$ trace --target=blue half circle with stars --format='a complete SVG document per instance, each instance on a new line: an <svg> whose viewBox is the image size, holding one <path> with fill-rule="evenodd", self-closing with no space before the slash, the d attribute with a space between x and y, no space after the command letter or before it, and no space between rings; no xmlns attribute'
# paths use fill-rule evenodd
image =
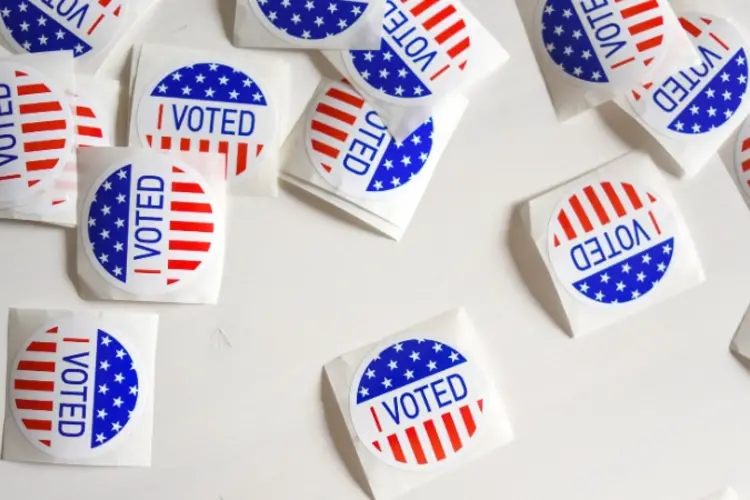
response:
<svg viewBox="0 0 750 500"><path fill-rule="evenodd" d="M264 16L278 29L293 37L303 40L320 40L343 33L361 19L368 6L368 2L344 0L250 0L257 3Z"/></svg>
<svg viewBox="0 0 750 500"><path fill-rule="evenodd" d="M421 98L432 95L432 91L410 67L390 46L386 40L382 38L380 50L354 50L350 51L352 62L360 75L369 85L394 98L407 99Z"/></svg>
<svg viewBox="0 0 750 500"><path fill-rule="evenodd" d="M400 142L391 139L381 160L367 188L367 192L381 192L393 190L407 183L421 171L429 158L433 145L434 129L433 120L429 119L408 136L404 141Z"/></svg>
<svg viewBox="0 0 750 500"><path fill-rule="evenodd" d="M251 77L242 71L227 65L218 63L198 63L182 67L171 72L166 76L155 86L150 95L154 97L163 97L196 101L202 101L207 103L240 104L259 106L268 106L266 97L261 89Z"/></svg>

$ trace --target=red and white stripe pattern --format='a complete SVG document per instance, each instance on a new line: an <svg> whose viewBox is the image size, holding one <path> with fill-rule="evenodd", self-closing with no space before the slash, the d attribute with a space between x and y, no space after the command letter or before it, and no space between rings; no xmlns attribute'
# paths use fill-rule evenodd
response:
<svg viewBox="0 0 750 500"><path fill-rule="evenodd" d="M43 445L47 447L52 446L53 432L57 416L54 402L55 394L58 352L61 343L81 344L90 342L88 338L68 337L60 337L58 327L53 327L46 331L44 340L35 340L30 343L18 358L15 368L15 375L11 382L14 396L11 402L15 409L15 413L21 424L27 430L27 435L31 435Z"/></svg>
<svg viewBox="0 0 750 500"><path fill-rule="evenodd" d="M740 182L743 186L744 191L750 194L750 120L745 125L740 134L737 147L736 155L737 171Z"/></svg>
<svg viewBox="0 0 750 500"><path fill-rule="evenodd" d="M106 18L107 16L120 17L122 10L122 5L118 2L114 2L111 0L98 0L98 5L101 6L104 10L100 12L90 27L87 32L88 35L92 35Z"/></svg>
<svg viewBox="0 0 750 500"><path fill-rule="evenodd" d="M479 399L475 402L451 409L434 418L430 418L400 431L390 434L372 442L372 446L379 451L387 454L397 462L409 465L422 465L438 463L459 452L477 432L477 419L483 411L483 400ZM381 431L380 418L374 406L369 407L376 426Z"/></svg>
<svg viewBox="0 0 750 500"><path fill-rule="evenodd" d="M555 215L555 229L553 237L553 247L558 247L567 242L573 242L588 238L590 234L626 218L631 217L642 211L648 211L649 218L657 234L662 235L661 228L652 208L657 201L656 197L650 193L636 189L632 184L625 182L604 182L586 186L576 194L570 196L566 202Z"/></svg>
<svg viewBox="0 0 750 500"><path fill-rule="evenodd" d="M343 83L333 83L317 105L311 124L310 136L311 146L314 151L330 159L330 162L321 162L321 166L325 172L331 173L332 167L328 164L332 161L338 161L343 151L345 155L347 142L356 129L355 125L366 103L349 84Z"/></svg>
<svg viewBox="0 0 750 500"><path fill-rule="evenodd" d="M636 53L614 63L610 68L615 69L637 61L649 66L655 59L654 51L663 45L664 41L665 27L664 12L666 0L615 0L621 16L624 21L623 28L627 29L631 43L635 45ZM667 9L671 8L666 4Z"/></svg>

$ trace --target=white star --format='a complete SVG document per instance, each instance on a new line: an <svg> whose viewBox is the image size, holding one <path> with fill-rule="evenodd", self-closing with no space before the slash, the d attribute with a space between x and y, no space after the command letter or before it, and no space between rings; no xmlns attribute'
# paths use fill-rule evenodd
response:
<svg viewBox="0 0 750 500"><path fill-rule="evenodd" d="M102 409L97 411L97 418L101 419L105 419L108 414L107 413L105 409Z"/></svg>
<svg viewBox="0 0 750 500"><path fill-rule="evenodd" d="M636 276L638 281L641 282L645 281L646 276L643 272L639 272Z"/></svg>
<svg viewBox="0 0 750 500"><path fill-rule="evenodd" d="M550 5L548 5L545 9L545 14L551 14L556 10Z"/></svg>
<svg viewBox="0 0 750 500"><path fill-rule="evenodd" d="M116 252L120 252L123 251L123 243L119 242L117 242L114 246L114 248Z"/></svg>
<svg viewBox="0 0 750 500"><path fill-rule="evenodd" d="M725 101L727 101L731 99L732 95L732 93L728 91L725 91L722 95Z"/></svg>
<svg viewBox="0 0 750 500"><path fill-rule="evenodd" d="M191 91L192 91L191 87L190 87L186 85L180 90L182 90L182 94L183 96L190 95Z"/></svg>
<svg viewBox="0 0 750 500"><path fill-rule="evenodd" d="M9 17L11 13L11 12L7 7L0 10L0 14L5 18Z"/></svg>
<svg viewBox="0 0 750 500"><path fill-rule="evenodd" d="M122 269L118 266L117 266L113 269L113 273L114 275L119 277L122 273Z"/></svg>
<svg viewBox="0 0 750 500"><path fill-rule="evenodd" d="M393 347L396 352L399 352L403 351L403 345L400 343L396 343Z"/></svg>
<svg viewBox="0 0 750 500"><path fill-rule="evenodd" d="M573 34L572 36L577 40L581 38L582 36L582 32L579 30L574 30Z"/></svg>
<svg viewBox="0 0 750 500"><path fill-rule="evenodd" d="M692 130L695 133L699 133L701 130L701 125L697 123L693 125Z"/></svg>
<svg viewBox="0 0 750 500"><path fill-rule="evenodd" d="M369 391L367 388L363 387L362 387L359 392L360 396L362 397L366 397L369 395Z"/></svg>
<svg viewBox="0 0 750 500"><path fill-rule="evenodd" d="M432 361L427 362L427 366L430 371L434 371L437 367L437 366L436 362Z"/></svg>
<svg viewBox="0 0 750 500"><path fill-rule="evenodd" d="M160 84L162 85L159 85L158 89L160 93L166 93L168 89L168 87L164 84Z"/></svg>
<svg viewBox="0 0 750 500"><path fill-rule="evenodd" d="M49 38L43 35L38 38L40 45L46 45Z"/></svg>
<svg viewBox="0 0 750 500"><path fill-rule="evenodd" d="M736 63L740 66L744 66L746 61L744 57L741 55L736 59Z"/></svg>
<svg viewBox="0 0 750 500"><path fill-rule="evenodd" d="M418 86L414 88L414 94L417 95L421 95L423 92L423 90L421 86Z"/></svg>
<svg viewBox="0 0 750 500"><path fill-rule="evenodd" d="M291 21L295 24L299 24L301 21L301 16L298 14L293 14L291 18Z"/></svg>
<svg viewBox="0 0 750 500"><path fill-rule="evenodd" d="M122 429L122 425L118 422L116 422L112 424L112 431L114 432L118 432Z"/></svg>
<svg viewBox="0 0 750 500"><path fill-rule="evenodd" d="M626 263L621 267L621 271L624 273L629 273L631 269L631 267L630 265Z"/></svg>
<svg viewBox="0 0 750 500"><path fill-rule="evenodd" d="M636 299L640 297L641 295L641 294L638 290L634 290L631 295L632 299Z"/></svg>
<svg viewBox="0 0 750 500"><path fill-rule="evenodd" d="M398 363L394 360L391 360L388 364L389 369L394 370L398 367Z"/></svg>
<svg viewBox="0 0 750 500"><path fill-rule="evenodd" d="M381 181L375 181L373 185L376 190L381 190L383 189L383 185Z"/></svg>
<svg viewBox="0 0 750 500"><path fill-rule="evenodd" d="M422 152L421 154L420 152L420 159L423 163L424 162L429 158L429 156L426 152Z"/></svg>
<svg viewBox="0 0 750 500"><path fill-rule="evenodd" d="M663 263L659 263L657 266L658 271L661 272L665 272L666 268L666 265Z"/></svg>
<svg viewBox="0 0 750 500"><path fill-rule="evenodd" d="M573 71L574 75L578 77L580 77L583 73L583 72L582 68L578 67L575 67Z"/></svg>
<svg viewBox="0 0 750 500"><path fill-rule="evenodd" d="M747 83L747 77L744 75L740 75L738 78L738 80L740 84L744 84Z"/></svg>
<svg viewBox="0 0 750 500"><path fill-rule="evenodd" d="M83 45L79 44L76 44L74 47L75 52L78 53L82 53L84 49Z"/></svg>
<svg viewBox="0 0 750 500"><path fill-rule="evenodd" d="M352 15L357 16L361 14L361 8L358 6L354 6L352 10Z"/></svg>
<svg viewBox="0 0 750 500"><path fill-rule="evenodd" d="M308 11L314 9L314 1L310 0L307 0L305 7Z"/></svg>
<svg viewBox="0 0 750 500"><path fill-rule="evenodd" d="M385 389L386 388L390 388L392 384L391 380L387 378L384 378L382 382L381 382Z"/></svg>
<svg viewBox="0 0 750 500"><path fill-rule="evenodd" d="M547 43L546 46L547 51L551 53L555 51L556 49L556 47L554 43Z"/></svg>
<svg viewBox="0 0 750 500"><path fill-rule="evenodd" d="M616 284L616 290L619 292L621 292L625 290L626 286L623 282L622 283L621 281Z"/></svg>
<svg viewBox="0 0 750 500"><path fill-rule="evenodd" d="M106 192L107 191L111 190L112 186L111 182L107 181L103 184L103 187Z"/></svg>
<svg viewBox="0 0 750 500"><path fill-rule="evenodd" d="M675 129L676 127L677 131L681 131L684 130L684 123L683 123L680 121L679 121L675 124Z"/></svg>
<svg viewBox="0 0 750 500"><path fill-rule="evenodd" d="M650 263L652 259L649 254L645 254L642 258L642 263L646 264L650 264Z"/></svg>
<svg viewBox="0 0 750 500"><path fill-rule="evenodd" d="M102 232L100 234L101 238L106 240L107 239L109 238L109 231L107 230L102 230Z"/></svg>
<svg viewBox="0 0 750 500"><path fill-rule="evenodd" d="M603 301L605 295L600 291L595 294L595 300L599 301Z"/></svg>
<svg viewBox="0 0 750 500"><path fill-rule="evenodd" d="M731 110L727 109L724 113L725 117L728 119L732 116L733 112Z"/></svg>
<svg viewBox="0 0 750 500"><path fill-rule="evenodd" d="M105 215L109 215L111 212L111 207L107 205L104 205L101 210L102 214Z"/></svg>
<svg viewBox="0 0 750 500"><path fill-rule="evenodd" d="M106 371L107 371L110 366L110 365L107 360L103 360L105 361L100 362L100 369ZM105 344L103 341L102 344L106 345L109 343Z"/></svg>
<svg viewBox="0 0 750 500"><path fill-rule="evenodd" d="M117 373L114 378L115 382L120 383L121 383L124 381L124 377L121 373Z"/></svg>
<svg viewBox="0 0 750 500"><path fill-rule="evenodd" d="M390 61L392 59L393 55L393 54L389 52L385 52L383 55L383 59L386 61Z"/></svg>
<svg viewBox="0 0 750 500"><path fill-rule="evenodd" d="M100 254L99 260L103 263L107 263L108 261L108 255L106 254L102 254L101 256Z"/></svg>
<svg viewBox="0 0 750 500"><path fill-rule="evenodd" d="M396 177L394 176L391 181L392 185L395 187L399 186L401 185L401 181L399 177Z"/></svg>
<svg viewBox="0 0 750 500"><path fill-rule="evenodd" d="M709 88L706 91L706 96L709 98L714 98L715 96L715 92L713 89Z"/></svg>
<svg viewBox="0 0 750 500"><path fill-rule="evenodd" d="M234 99L235 100L237 99L239 94L237 91L233 90L228 94L230 95L230 99Z"/></svg>
<svg viewBox="0 0 750 500"><path fill-rule="evenodd" d="M672 251L671 245L667 244L662 247L664 255L665 254L670 254Z"/></svg>
<svg viewBox="0 0 750 500"><path fill-rule="evenodd" d="M404 91L404 88L401 86L399 86L395 88L395 94L399 96L403 95Z"/></svg>
<svg viewBox="0 0 750 500"><path fill-rule="evenodd" d="M21 45L23 46L25 50L30 51L31 49L31 43L27 41L26 41Z"/></svg>
<svg viewBox="0 0 750 500"><path fill-rule="evenodd" d="M361 73L362 77L366 80L369 79L370 75L370 72L367 70L366 70Z"/></svg>
<svg viewBox="0 0 750 500"><path fill-rule="evenodd" d="M561 36L564 32L564 30L562 26L556 26L554 30L555 35Z"/></svg>
<svg viewBox="0 0 750 500"><path fill-rule="evenodd" d="M180 72L178 71L172 74L172 79L176 81L180 81L182 76Z"/></svg>
<svg viewBox="0 0 750 500"><path fill-rule="evenodd" d="M332 3L330 3L328 9L329 12L331 13L335 13L337 10L337 5Z"/></svg>
<svg viewBox="0 0 750 500"><path fill-rule="evenodd" d="M707 110L709 117L715 117L717 113L717 111L715 108L711 107Z"/></svg>
<svg viewBox="0 0 750 500"><path fill-rule="evenodd" d="M102 340L101 345L108 346L110 345L111 339L110 338L105 336Z"/></svg>
<svg viewBox="0 0 750 500"><path fill-rule="evenodd" d="M317 27L319 27L324 24L324 20L323 17L319 16L315 19L314 23L315 23Z"/></svg>
<svg viewBox="0 0 750 500"><path fill-rule="evenodd" d="M19 6L20 13L21 12L25 12L27 11L28 5L24 2L22 2Z"/></svg>
<svg viewBox="0 0 750 500"><path fill-rule="evenodd" d="M372 368L368 369L365 375L370 379L374 378L375 376L375 372Z"/></svg>
<svg viewBox="0 0 750 500"><path fill-rule="evenodd" d="M413 362L414 362L420 359L420 355L418 352L414 351L413 351L411 355L409 356Z"/></svg>
<svg viewBox="0 0 750 500"><path fill-rule="evenodd" d="M347 21L344 19L340 19L338 23L337 24L339 28L343 29L347 27L348 25Z"/></svg>
<svg viewBox="0 0 750 500"><path fill-rule="evenodd" d="M219 78L219 83L222 85L226 85L228 82L228 77L224 76L223 76Z"/></svg>
<svg viewBox="0 0 750 500"><path fill-rule="evenodd" d="M306 39L310 39L311 37L311 32L308 30L303 30L302 34L302 38Z"/></svg>
<svg viewBox="0 0 750 500"><path fill-rule="evenodd" d="M217 71L218 67L218 64L214 63L210 63L209 66L210 71Z"/></svg>
<svg viewBox="0 0 750 500"><path fill-rule="evenodd" d="M383 68L385 69L380 70L379 74L381 78L387 78L389 75L390 74L387 69Z"/></svg>
<svg viewBox="0 0 750 500"><path fill-rule="evenodd" d="M119 359L123 359L124 358L126 354L124 350L123 349L119 349L116 353L116 357Z"/></svg>
<svg viewBox="0 0 750 500"><path fill-rule="evenodd" d="M90 217L88 220L88 226L90 227L94 227L96 224L96 220L94 218Z"/></svg>
<svg viewBox="0 0 750 500"><path fill-rule="evenodd" d="M411 370L406 370L406 372L404 374L407 380L412 380L410 379L414 378L414 372Z"/></svg>
<svg viewBox="0 0 750 500"><path fill-rule="evenodd" d="M98 386L98 393L100 394L104 394L106 395L109 390L108 386L105 384Z"/></svg>
<svg viewBox="0 0 750 500"><path fill-rule="evenodd" d="M727 73L725 72L721 74L722 83L723 82L728 82L730 79L730 75Z"/></svg>
<svg viewBox="0 0 750 500"><path fill-rule="evenodd" d="M104 443L105 441L105 437L103 433L100 433L96 435L96 439L97 443Z"/></svg>
<svg viewBox="0 0 750 500"><path fill-rule="evenodd" d="M47 19L45 17L41 16L37 19L38 26L46 26Z"/></svg>
<svg viewBox="0 0 750 500"><path fill-rule="evenodd" d="M584 293L584 294L587 293L590 288L589 285L588 286L585 282L581 285L580 286L580 291Z"/></svg>
<svg viewBox="0 0 750 500"><path fill-rule="evenodd" d="M700 109L697 105L693 105L690 109L690 110L693 115L697 115L699 113Z"/></svg>
<svg viewBox="0 0 750 500"><path fill-rule="evenodd" d="M57 30L59 31L55 32L56 39L59 40L63 39L65 34L62 30Z"/></svg>
<svg viewBox="0 0 750 500"><path fill-rule="evenodd" d="M456 352L452 352L450 356L449 357L452 362L456 362L459 360L459 356Z"/></svg>
<svg viewBox="0 0 750 500"><path fill-rule="evenodd" d="M564 49L564 55L569 56L573 54L573 50L571 46L566 46Z"/></svg>
<svg viewBox="0 0 750 500"><path fill-rule="evenodd" d="M401 163L406 166L412 165L411 164L411 158L408 156L404 155L401 160Z"/></svg>
<svg viewBox="0 0 750 500"><path fill-rule="evenodd" d="M138 387L136 386L131 386L129 389L129 394L132 395L137 395L138 393Z"/></svg>
<svg viewBox="0 0 750 500"><path fill-rule="evenodd" d="M571 17L573 15L571 10L569 9L564 9L563 12L563 17L565 17L567 19Z"/></svg>
<svg viewBox="0 0 750 500"><path fill-rule="evenodd" d="M392 160L386 160L384 163L384 167L388 170L392 169L393 168L393 164Z"/></svg>
<svg viewBox="0 0 750 500"><path fill-rule="evenodd" d="M114 399L112 405L118 408L119 408L122 406L123 402L123 400L119 397L118 397Z"/></svg>
<svg viewBox="0 0 750 500"><path fill-rule="evenodd" d="M21 29L21 31L28 31L30 25L26 22L24 21L19 25Z"/></svg>
<svg viewBox="0 0 750 500"><path fill-rule="evenodd" d="M210 88L209 88L205 90L205 97L213 97L215 93L214 89Z"/></svg>
<svg viewBox="0 0 750 500"><path fill-rule="evenodd" d="M608 283L610 279L610 277L606 272L600 276L601 282L604 283Z"/></svg>
<svg viewBox="0 0 750 500"><path fill-rule="evenodd" d="M442 351L443 345L439 343L434 343L433 345L433 349L435 352L439 352Z"/></svg>
<svg viewBox="0 0 750 500"><path fill-rule="evenodd" d="M115 222L116 227L119 228L123 228L125 223L123 219L118 218Z"/></svg>
<svg viewBox="0 0 750 500"><path fill-rule="evenodd" d="M601 78L601 73L598 71L594 71L592 74L592 79L596 81L600 80Z"/></svg>

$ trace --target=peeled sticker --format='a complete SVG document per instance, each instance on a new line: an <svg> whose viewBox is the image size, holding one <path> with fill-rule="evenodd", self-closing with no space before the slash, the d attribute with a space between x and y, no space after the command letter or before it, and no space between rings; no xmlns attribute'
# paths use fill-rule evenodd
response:
<svg viewBox="0 0 750 500"><path fill-rule="evenodd" d="M673 74L661 82L650 82L632 92L628 96L631 105L637 114L656 131L679 136L705 134L720 128L728 122L740 108L747 93L749 76L745 43L741 34L727 21L706 14L691 13L679 19L700 55L702 62L698 65Z"/></svg>
<svg viewBox="0 0 750 500"><path fill-rule="evenodd" d="M167 157L153 159L150 163L123 162L109 169L95 184L85 204L86 227L82 232L86 252L93 266L108 283L130 294L152 296L171 292L193 281L216 251L216 228L218 220L216 203L204 178L191 167Z"/></svg>
<svg viewBox="0 0 750 500"><path fill-rule="evenodd" d="M483 408L486 388L486 383L479 368L459 351L444 343L422 338L409 338L377 351L365 359L354 378L350 396L350 412L356 434L364 446L386 464L403 469L426 470L455 460L479 436L484 420Z"/></svg>
<svg viewBox="0 0 750 500"><path fill-rule="evenodd" d="M362 99L350 85L343 83L332 83L318 99L307 127L307 143L309 156L316 170L331 185L349 195L359 198L381 198L396 193L416 177L424 167L433 149L434 127L432 119L427 121L401 142L394 140L381 120L377 112Z"/></svg>
<svg viewBox="0 0 750 500"><path fill-rule="evenodd" d="M2 61L0 65L0 203L17 203L50 185L62 172L72 155L74 144L74 121L67 96L56 88L49 78L36 70L10 61Z"/></svg>
<svg viewBox="0 0 750 500"><path fill-rule="evenodd" d="M0 28L8 42L18 50L32 53L58 51L72 51L76 58L99 51L107 46L125 24L124 0L21 0L0 0Z"/></svg>
<svg viewBox="0 0 750 500"><path fill-rule="evenodd" d="M353 81L376 98L401 105L422 105L426 99L442 98L453 91L464 78L463 73L472 52L470 29L456 5L461 5L450 0L412 0L402 1L386 0L386 6L380 50L354 50L343 53L344 62Z"/></svg>
<svg viewBox="0 0 750 500"><path fill-rule="evenodd" d="M96 321L72 317L49 324L35 333L18 355L12 366L9 401L18 428L33 446L47 454L64 459L87 459L111 450L120 445L135 425L142 404L141 385L143 374L138 356L128 347L125 337L100 325Z"/></svg>
<svg viewBox="0 0 750 500"><path fill-rule="evenodd" d="M669 207L651 190L627 182L605 181L600 183L592 183L576 190L557 206L549 226L549 254L552 268L557 277L573 296L586 303L619 304L640 300L656 288L669 269L675 249L677 224Z"/></svg>
<svg viewBox="0 0 750 500"><path fill-rule="evenodd" d="M269 31L285 41L290 41L296 44L304 44L324 40L330 40L347 34L355 30L366 20L372 0L247 0L262 23Z"/></svg>
<svg viewBox="0 0 750 500"><path fill-rule="evenodd" d="M227 159L227 179L240 180L253 172L248 167L253 156L262 163L264 149L273 142L276 132L276 114L267 95L251 77L241 70L224 64L203 62L171 70L156 82L141 100L137 116L137 126L142 144L156 149L165 150L222 153Z"/></svg>
<svg viewBox="0 0 750 500"><path fill-rule="evenodd" d="M660 64L665 56L668 48L668 31L664 23L664 18L673 15L667 0L605 0L588 2L568 0L542 0L539 22L541 37L545 51L560 71L569 77L571 82L583 87L593 88L630 86L645 80L653 63Z"/></svg>
<svg viewBox="0 0 750 500"><path fill-rule="evenodd" d="M740 133L736 149L735 158L736 172L742 189L746 196L750 197L750 119L745 124Z"/></svg>

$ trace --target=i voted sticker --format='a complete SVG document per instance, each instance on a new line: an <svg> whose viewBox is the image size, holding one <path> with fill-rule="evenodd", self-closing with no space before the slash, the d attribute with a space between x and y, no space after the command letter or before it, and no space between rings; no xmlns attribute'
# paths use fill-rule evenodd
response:
<svg viewBox="0 0 750 500"><path fill-rule="evenodd" d="M665 56L669 42L669 31L665 25L665 18L673 15L667 0L542 0L539 24L544 49L557 67L575 83L592 88L599 88L605 85L615 87L630 86L645 80L653 63L659 64Z"/></svg>
<svg viewBox="0 0 750 500"><path fill-rule="evenodd" d="M345 83L331 83L322 94L316 103L307 127L307 145L310 158L315 168L322 177L333 186L347 194L359 198L379 198L397 193L399 189L409 184L422 171L430 157L433 148L434 132L433 119L428 120L402 141L395 141L381 120L377 112L362 99L351 86Z"/></svg>
<svg viewBox="0 0 750 500"><path fill-rule="evenodd" d="M58 51L72 51L76 58L99 51L109 44L124 25L125 0L0 0L0 9L1 29L9 43L18 50L32 53Z"/></svg>
<svg viewBox="0 0 750 500"><path fill-rule="evenodd" d="M557 277L573 296L587 303L620 304L640 300L655 288L669 270L675 248L677 224L668 206L654 192L631 183L614 180L587 184L576 190L557 205L549 226L549 255L552 267Z"/></svg>
<svg viewBox="0 0 750 500"><path fill-rule="evenodd" d="M442 98L456 88L461 82L472 51L470 28L463 16L460 4L451 0L386 0L386 6L380 50L356 50L343 53L343 58L349 74L357 85L378 99L402 105L420 105L428 98Z"/></svg>
<svg viewBox="0 0 750 500"><path fill-rule="evenodd" d="M745 195L750 198L750 120L748 120L740 132L736 148L735 157L735 167L739 182Z"/></svg>
<svg viewBox="0 0 750 500"><path fill-rule="evenodd" d="M222 153L227 159L227 179L240 180L254 171L249 168L253 161L262 162L265 147L272 143L276 134L276 115L268 97L255 80L239 69L220 63L202 63L173 69L150 87L140 102L137 117L137 125L142 144L156 149L167 150Z"/></svg>
<svg viewBox="0 0 750 500"><path fill-rule="evenodd" d="M344 36L356 30L358 26L362 25L368 14L372 0L249 0L250 4L257 16L268 30L284 40L294 42L295 44L312 45L316 42Z"/></svg>
<svg viewBox="0 0 750 500"><path fill-rule="evenodd" d="M151 162L124 162L108 170L95 184L84 206L84 219L81 223L85 249L92 264L108 283L131 294L152 296L171 292L190 282L204 269L208 260L216 253L217 241L218 207L204 178L191 167L167 157L154 157Z"/></svg>
<svg viewBox="0 0 750 500"><path fill-rule="evenodd" d="M2 61L0 65L0 203L17 203L48 187L60 174L72 155L74 144L74 122L67 96L56 88L49 78L36 70L10 61Z"/></svg>
<svg viewBox="0 0 750 500"><path fill-rule="evenodd" d="M32 445L49 455L66 459L87 459L108 451L119 445L135 425L142 403L143 374L138 356L127 345L126 339L120 334L90 319L72 317L49 324L35 333L18 355L11 368L9 404L19 429Z"/></svg>
<svg viewBox="0 0 750 500"><path fill-rule="evenodd" d="M702 61L699 65L679 71L660 82L651 82L630 93L628 98L637 115L658 132L680 136L701 135L723 127L737 112L743 104L748 88L748 70L746 46L742 36L728 21L708 15L692 13L680 18L681 23L697 50Z"/></svg>
<svg viewBox="0 0 750 500"><path fill-rule="evenodd" d="M484 422L483 411L486 383L480 370L470 358L447 344L423 338L409 338L377 351L365 359L355 376L350 395L350 409L352 421L357 435L364 446L385 463L399 468L425 470L452 461L476 439Z"/></svg>

